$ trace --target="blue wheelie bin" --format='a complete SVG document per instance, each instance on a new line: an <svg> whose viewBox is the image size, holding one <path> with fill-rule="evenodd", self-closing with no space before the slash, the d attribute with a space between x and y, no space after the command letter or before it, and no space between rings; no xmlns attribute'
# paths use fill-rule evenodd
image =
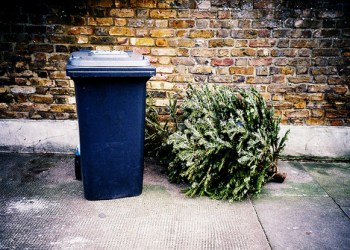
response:
<svg viewBox="0 0 350 250"><path fill-rule="evenodd" d="M81 175L83 183L85 198L89 200L98 200L119 198L139 195L142 191L143 173L145 107L146 89L146 82L156 73L155 68L151 66L149 60L143 56L129 51L92 51L73 52L68 61L66 70L68 75L73 79L75 88L80 140L80 155Z"/></svg>

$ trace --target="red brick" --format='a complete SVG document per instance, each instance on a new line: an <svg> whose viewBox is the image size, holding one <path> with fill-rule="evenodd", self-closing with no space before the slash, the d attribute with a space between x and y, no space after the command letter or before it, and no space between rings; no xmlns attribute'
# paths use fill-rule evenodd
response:
<svg viewBox="0 0 350 250"><path fill-rule="evenodd" d="M211 65L216 66L230 66L234 64L234 59L230 58L212 58L211 63Z"/></svg>
<svg viewBox="0 0 350 250"><path fill-rule="evenodd" d="M314 49L313 52L313 56L340 56L340 50L338 49L332 49L326 48L328 49Z"/></svg>
<svg viewBox="0 0 350 250"><path fill-rule="evenodd" d="M28 47L29 51L33 53L34 52L42 52L51 53L55 50L54 49L53 45L47 44L32 44L28 45Z"/></svg>
<svg viewBox="0 0 350 250"><path fill-rule="evenodd" d="M195 60L192 58L182 57L184 58L178 57L172 59L172 63L175 65L182 65L191 66L195 65Z"/></svg>
<svg viewBox="0 0 350 250"><path fill-rule="evenodd" d="M219 10L217 14L218 14L218 18L221 19L230 19L231 17L231 11L229 10Z"/></svg>
<svg viewBox="0 0 350 250"><path fill-rule="evenodd" d="M216 56L216 50L212 49L202 48L193 48L195 49L191 49L191 55L195 57L202 57L211 58Z"/></svg>
<svg viewBox="0 0 350 250"><path fill-rule="evenodd" d="M295 48L313 48L317 47L317 43L316 40L308 39L300 39L294 40L295 39L291 40L291 44L290 47Z"/></svg>
<svg viewBox="0 0 350 250"><path fill-rule="evenodd" d="M272 64L272 58L252 58L254 59L249 59L248 64L251 66L268 66Z"/></svg>
<svg viewBox="0 0 350 250"><path fill-rule="evenodd" d="M235 57L250 56L256 56L257 52L256 53L256 49L248 48L241 48L239 49L232 49L231 51L231 55Z"/></svg>
<svg viewBox="0 0 350 250"><path fill-rule="evenodd" d="M334 93L340 94L344 94L348 92L348 88L345 86L339 85L335 85L337 86L332 86L331 88Z"/></svg>
<svg viewBox="0 0 350 250"><path fill-rule="evenodd" d="M159 56L175 56L176 54L176 49L170 48L152 48L152 55Z"/></svg>
<svg viewBox="0 0 350 250"><path fill-rule="evenodd" d="M277 42L273 39L258 39L254 40L250 40L249 42L249 46L252 47L271 47L275 45L276 43Z"/></svg>
<svg viewBox="0 0 350 250"><path fill-rule="evenodd" d="M345 118L349 115L349 111L345 110L328 109L327 109L325 114L326 118Z"/></svg>
<svg viewBox="0 0 350 250"><path fill-rule="evenodd" d="M11 111L23 112L27 112L34 111L34 104L32 103L27 102L23 103L17 103L9 104L9 107Z"/></svg>
<svg viewBox="0 0 350 250"><path fill-rule="evenodd" d="M298 76L296 77L288 77L289 82L294 83L311 83L312 81L312 76Z"/></svg>
<svg viewBox="0 0 350 250"><path fill-rule="evenodd" d="M255 0L253 5L254 9L271 9L275 8L275 1L273 0Z"/></svg>
<svg viewBox="0 0 350 250"><path fill-rule="evenodd" d="M291 110L287 110L285 113L287 118L308 118L309 116L309 111L307 110L296 110L298 111L294 110L290 111Z"/></svg>

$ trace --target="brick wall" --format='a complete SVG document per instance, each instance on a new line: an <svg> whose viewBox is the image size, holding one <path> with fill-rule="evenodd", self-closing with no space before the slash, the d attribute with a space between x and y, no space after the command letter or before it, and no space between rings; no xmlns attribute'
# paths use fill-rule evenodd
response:
<svg viewBox="0 0 350 250"><path fill-rule="evenodd" d="M155 95L155 104L164 110L170 96L182 94L188 83L201 84L205 83L222 84L238 87L256 87L275 108L277 114L285 124L350 126L349 64L350 60L350 34L349 5L346 1L324 0L316 1L254 0L213 0L209 1L193 0L133 0L45 1L25 1L13 0L0 10L0 118L57 119L76 119L73 81L65 76L65 63L70 53L79 49L111 49L132 50L150 57L151 61L157 68L157 75L148 82L147 87Z"/></svg>

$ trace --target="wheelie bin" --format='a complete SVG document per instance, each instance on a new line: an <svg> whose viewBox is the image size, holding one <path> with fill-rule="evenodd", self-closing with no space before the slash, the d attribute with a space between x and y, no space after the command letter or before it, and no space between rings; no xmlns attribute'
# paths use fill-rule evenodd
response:
<svg viewBox="0 0 350 250"><path fill-rule="evenodd" d="M156 72L155 68L151 66L149 60L143 56L129 51L92 51L73 52L69 57L66 69L67 74L74 81L78 118L80 142L80 156L81 176L83 183L85 198L89 200L99 200L119 198L139 195L142 191L143 176L145 111L146 83Z"/></svg>

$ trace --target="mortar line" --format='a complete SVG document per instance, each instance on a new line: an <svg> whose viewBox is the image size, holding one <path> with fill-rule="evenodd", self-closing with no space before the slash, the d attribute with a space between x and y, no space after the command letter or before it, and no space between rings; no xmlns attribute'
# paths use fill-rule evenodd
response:
<svg viewBox="0 0 350 250"><path fill-rule="evenodd" d="M249 201L251 204L254 210L254 212L262 229L265 237L268 243L270 249L272 249L271 243L270 242L265 229L260 219L254 204L249 196Z"/></svg>

